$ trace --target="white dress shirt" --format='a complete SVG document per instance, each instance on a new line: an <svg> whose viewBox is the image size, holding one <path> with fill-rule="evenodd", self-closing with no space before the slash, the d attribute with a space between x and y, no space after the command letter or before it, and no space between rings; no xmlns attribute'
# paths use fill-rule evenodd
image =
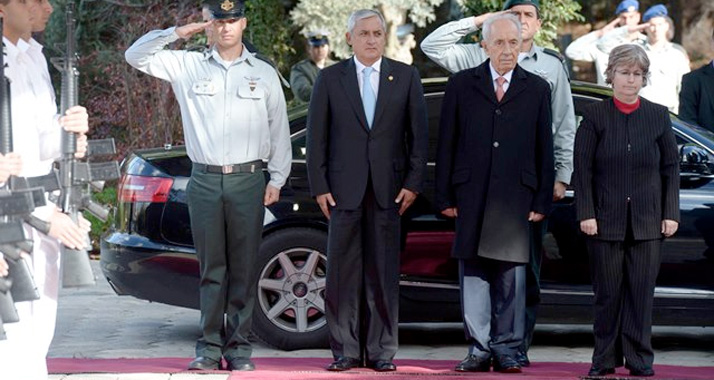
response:
<svg viewBox="0 0 714 380"><path fill-rule="evenodd" d="M375 95L375 99L378 99L379 84L380 76L380 70L382 59L381 57L369 67L373 67L373 72L370 77L370 82ZM364 70L367 66L363 64L354 55L354 60L356 68L358 82L360 93L361 97L363 93L363 84Z"/></svg>

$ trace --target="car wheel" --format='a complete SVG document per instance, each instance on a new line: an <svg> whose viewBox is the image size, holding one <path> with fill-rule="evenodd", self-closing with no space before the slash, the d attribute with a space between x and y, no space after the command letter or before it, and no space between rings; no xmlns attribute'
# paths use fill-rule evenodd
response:
<svg viewBox="0 0 714 380"><path fill-rule="evenodd" d="M257 297L254 311L253 332L260 340L269 345L284 350L328 347L328 333L325 312L326 255L327 235L324 231L306 228L292 228L273 233L265 237L262 243L257 264L259 275L257 282Z"/></svg>

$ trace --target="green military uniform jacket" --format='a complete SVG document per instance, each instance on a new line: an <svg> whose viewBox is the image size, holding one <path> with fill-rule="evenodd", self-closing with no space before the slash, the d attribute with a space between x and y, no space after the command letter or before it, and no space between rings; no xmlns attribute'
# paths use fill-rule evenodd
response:
<svg viewBox="0 0 714 380"><path fill-rule="evenodd" d="M290 85L296 99L298 99L303 102L309 102L314 84L320 70L310 59L305 59L292 66L290 76ZM325 67L332 65L334 61L326 59Z"/></svg>

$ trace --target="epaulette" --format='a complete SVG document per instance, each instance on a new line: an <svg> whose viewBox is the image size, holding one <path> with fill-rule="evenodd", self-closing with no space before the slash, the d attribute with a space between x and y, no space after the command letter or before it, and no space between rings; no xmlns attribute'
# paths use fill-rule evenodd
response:
<svg viewBox="0 0 714 380"><path fill-rule="evenodd" d="M251 53L255 56L254 57L265 62L272 67L276 72L280 79L282 84L287 88L291 87L289 83L283 76L278 69L276 65L271 59L264 55L258 52L253 52Z"/></svg>
<svg viewBox="0 0 714 380"><path fill-rule="evenodd" d="M550 55L555 57L559 59L561 62L565 62L565 57L559 52L553 49L547 48L543 48L543 52Z"/></svg>

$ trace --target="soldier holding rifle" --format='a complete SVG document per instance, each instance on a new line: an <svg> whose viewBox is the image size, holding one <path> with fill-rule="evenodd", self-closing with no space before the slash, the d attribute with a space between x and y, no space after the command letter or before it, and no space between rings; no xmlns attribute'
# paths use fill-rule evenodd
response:
<svg viewBox="0 0 714 380"><path fill-rule="evenodd" d="M8 64L6 73L11 82L13 147L22 157L23 165L21 175L31 177L46 175L52 170L51 164L60 154L62 130L78 134L77 156L83 156L87 147L85 135L88 129L87 110L80 106L72 107L62 116L58 115L53 90L39 44L31 38L32 31L43 31L52 8L46 0L0 0L0 15L6 20L3 35L3 42L7 50L6 60ZM46 235L29 227L26 236L32 236L34 247L31 257L34 274L40 294L40 300L15 304L21 321L7 326L7 340L0 342L0 379L47 379L47 371L45 358L53 335L56 315L56 302L59 283L59 243L74 249L84 248L89 224L82 218L76 223L52 205L35 210L34 215L50 224Z"/></svg>

